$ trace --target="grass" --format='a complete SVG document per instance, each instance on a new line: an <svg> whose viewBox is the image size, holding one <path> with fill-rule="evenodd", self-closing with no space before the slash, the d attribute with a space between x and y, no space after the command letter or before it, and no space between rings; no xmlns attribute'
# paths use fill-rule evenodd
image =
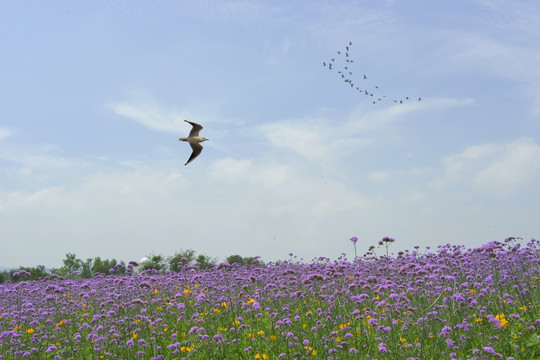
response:
<svg viewBox="0 0 540 360"><path fill-rule="evenodd" d="M436 253L420 253L416 250L378 257L371 252L355 260L318 258L306 264L294 261L244 266L223 264L211 269L201 270L192 265L185 265L180 272L160 273L150 270L138 275L100 276L93 279L73 279L51 276L44 280L0 285L0 359L346 359L540 359L540 293L538 289L540 253L538 241L532 240L524 247L510 237L503 243L493 242L475 249L449 245L439 247ZM388 249L391 241L379 243Z"/></svg>

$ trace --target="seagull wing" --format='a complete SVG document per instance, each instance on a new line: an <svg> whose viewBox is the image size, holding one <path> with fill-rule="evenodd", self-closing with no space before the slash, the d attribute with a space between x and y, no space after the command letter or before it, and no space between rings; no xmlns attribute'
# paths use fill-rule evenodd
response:
<svg viewBox="0 0 540 360"><path fill-rule="evenodd" d="M193 150L191 155L185 165L189 164L192 161L202 152L203 148L203 146L197 143L190 143L190 145L192 149ZM195 125L197 125L196 123ZM192 131L193 133L193 130ZM198 130L197 131L198 133Z"/></svg>
<svg viewBox="0 0 540 360"><path fill-rule="evenodd" d="M183 120L186 122L192 125L192 129L190 132L189 137L199 136L199 132L204 128L201 125L187 120Z"/></svg>

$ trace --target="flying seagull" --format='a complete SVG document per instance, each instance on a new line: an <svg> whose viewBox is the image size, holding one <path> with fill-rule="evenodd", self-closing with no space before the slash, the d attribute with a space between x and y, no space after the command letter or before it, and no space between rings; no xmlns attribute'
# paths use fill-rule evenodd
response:
<svg viewBox="0 0 540 360"><path fill-rule="evenodd" d="M184 138L179 138L179 141L184 141L188 142L193 150L191 155L185 165L189 164L192 161L202 152L203 146L199 144L210 139L199 136L199 132L204 128L201 125L187 120L183 120L193 126L190 132L188 137Z"/></svg>

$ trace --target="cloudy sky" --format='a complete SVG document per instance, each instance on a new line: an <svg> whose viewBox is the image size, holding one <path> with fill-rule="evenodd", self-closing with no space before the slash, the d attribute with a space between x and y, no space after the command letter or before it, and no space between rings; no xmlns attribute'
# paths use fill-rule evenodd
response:
<svg viewBox="0 0 540 360"><path fill-rule="evenodd" d="M450 243L474 246L512 236L539 237L540 168L540 6L536 0L378 1L118 1L13 1L0 3L0 266L60 266L68 251L83 259L97 257L129 261L153 253L167 255L190 248L221 260L229 255L260 256L267 261L289 258L289 252L308 260L320 256L354 255L349 238L357 235L359 254L385 236L394 237L393 251ZM192 149L177 140L191 130L184 118L204 125L201 135L210 139L199 158L184 167ZM323 67L334 58L334 68Z"/></svg>

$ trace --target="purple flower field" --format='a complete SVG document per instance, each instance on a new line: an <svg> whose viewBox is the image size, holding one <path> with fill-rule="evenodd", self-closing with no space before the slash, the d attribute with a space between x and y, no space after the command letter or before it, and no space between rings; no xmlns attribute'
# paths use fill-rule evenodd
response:
<svg viewBox="0 0 540 360"><path fill-rule="evenodd" d="M71 279L52 275L44 280L0 284L0 359L423 359L540 359L540 353L540 251L539 242L534 239L522 246L513 237L501 242L493 242L476 249L450 245L441 246L434 252L405 251L395 255L376 256L372 251L354 260L321 258L305 263L293 259L283 262L242 266L223 264L205 271L189 264L178 272L160 273L150 270L137 275L111 275L87 279ZM391 238L379 243L388 249Z"/></svg>

